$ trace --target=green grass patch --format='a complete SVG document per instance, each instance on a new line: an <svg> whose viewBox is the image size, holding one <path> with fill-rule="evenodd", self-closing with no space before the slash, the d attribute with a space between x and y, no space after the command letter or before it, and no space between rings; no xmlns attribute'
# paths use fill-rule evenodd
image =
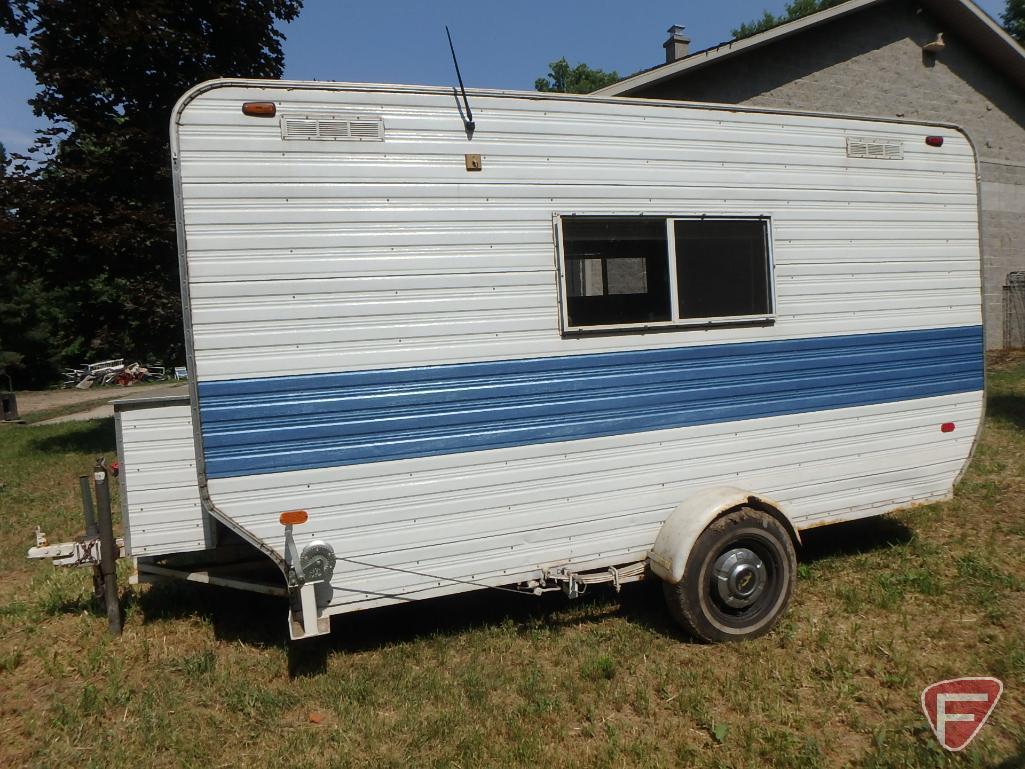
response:
<svg viewBox="0 0 1025 769"><path fill-rule="evenodd" d="M597 590L575 603L553 594L537 600L484 592L335 618L333 635L309 645L288 646L282 603L194 585L133 589L124 636L110 639L87 572L62 571L23 558L38 523L58 542L81 532L77 477L114 450L111 420L38 427L6 426L0 446L4 480L0 539L0 689L4 691L0 767L84 765L386 767L735 767L908 769L914 767L1008 769L1025 765L1025 575L1021 553L1025 544L1025 357L1002 356L990 363L987 423L973 462L951 501L855 524L807 533L794 604L774 633L750 643L704 646L684 639L667 618L657 584L628 585L621 596ZM983 732L965 752L954 756L939 750L919 711L919 691L941 677L994 674L1005 681L1005 695Z"/></svg>

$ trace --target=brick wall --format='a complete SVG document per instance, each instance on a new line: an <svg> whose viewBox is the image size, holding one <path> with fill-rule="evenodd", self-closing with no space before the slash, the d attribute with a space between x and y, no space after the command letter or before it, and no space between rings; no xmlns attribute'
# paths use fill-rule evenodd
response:
<svg viewBox="0 0 1025 769"><path fill-rule="evenodd" d="M911 2L896 1L859 11L776 42L687 71L664 83L636 89L631 96L745 104L767 107L891 117L957 123L969 133L979 155L982 186L982 232L984 311L988 347L1001 347L1003 339L1002 287L1010 270L1025 270L1025 93L976 54L954 31ZM920 47L943 31L947 48L934 57L924 54Z"/></svg>

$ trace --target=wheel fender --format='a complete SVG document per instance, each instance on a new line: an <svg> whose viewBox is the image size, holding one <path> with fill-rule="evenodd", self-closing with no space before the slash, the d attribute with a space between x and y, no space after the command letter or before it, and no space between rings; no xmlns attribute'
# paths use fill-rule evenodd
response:
<svg viewBox="0 0 1025 769"><path fill-rule="evenodd" d="M687 560L694 543L709 524L721 515L739 506L748 506L763 510L778 518L786 527L795 541L800 542L799 535L779 505L767 498L736 487L720 486L704 489L694 494L676 508L663 523L648 557L651 570L666 582L676 585L682 581Z"/></svg>

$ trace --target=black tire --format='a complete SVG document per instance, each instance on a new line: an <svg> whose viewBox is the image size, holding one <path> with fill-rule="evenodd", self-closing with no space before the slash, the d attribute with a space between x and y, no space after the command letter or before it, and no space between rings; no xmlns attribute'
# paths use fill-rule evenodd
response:
<svg viewBox="0 0 1025 769"><path fill-rule="evenodd" d="M749 508L740 508L717 519L704 530L695 543L688 557L682 580L678 585L663 583L664 594L670 613L686 632L703 642L722 642L756 638L770 631L787 608L793 591L796 572L796 554L789 533L779 521L767 513Z"/></svg>

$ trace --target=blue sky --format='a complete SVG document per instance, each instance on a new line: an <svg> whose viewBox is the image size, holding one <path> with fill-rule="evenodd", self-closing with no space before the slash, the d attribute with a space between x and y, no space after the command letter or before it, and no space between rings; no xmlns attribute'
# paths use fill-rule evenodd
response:
<svg viewBox="0 0 1025 769"><path fill-rule="evenodd" d="M350 3L339 0L307 0L299 20L285 27L286 78L422 84L451 84L454 78L443 26L451 26L466 86L533 90L534 80L547 72L547 63L561 57L626 74L664 62L663 42L670 24L685 24L694 51L730 39L730 29L761 16L763 10L780 13L787 0L658 0L636 3L601 0L509 0L502 2L455 0L379 0L367 3ZM25 102L35 91L34 79L7 58L16 45L10 37L0 36L0 97L5 108L0 112L0 141L11 151L23 151L32 140L32 131L40 125ZM1005 0L979 0L978 4L996 19L1003 12Z"/></svg>

